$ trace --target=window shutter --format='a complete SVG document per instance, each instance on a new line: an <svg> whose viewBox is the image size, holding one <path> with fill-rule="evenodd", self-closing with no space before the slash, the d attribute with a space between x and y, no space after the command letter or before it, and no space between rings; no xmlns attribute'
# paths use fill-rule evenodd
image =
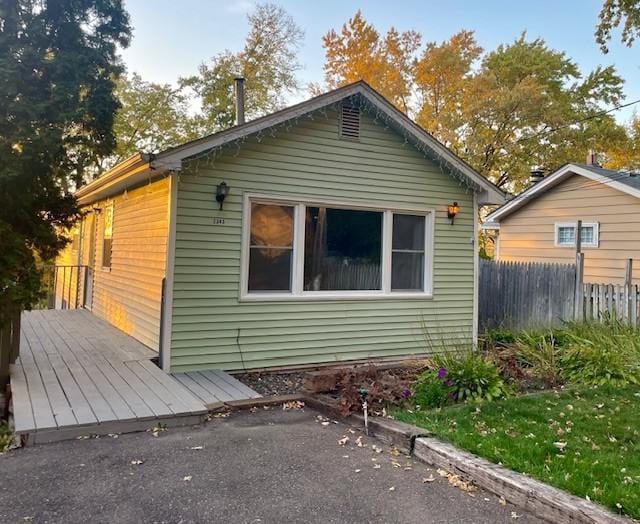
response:
<svg viewBox="0 0 640 524"><path fill-rule="evenodd" d="M354 139L359 139L360 135L360 109L357 107L347 105L343 105L341 115L341 135L343 138Z"/></svg>

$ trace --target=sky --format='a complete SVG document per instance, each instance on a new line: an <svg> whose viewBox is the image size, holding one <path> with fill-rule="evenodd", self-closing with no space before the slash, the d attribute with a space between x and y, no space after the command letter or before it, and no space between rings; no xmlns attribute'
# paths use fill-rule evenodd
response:
<svg viewBox="0 0 640 524"><path fill-rule="evenodd" d="M339 29L359 8L366 20L383 33L392 25L400 31L413 29L421 33L424 41L443 41L462 29L475 31L478 43L486 50L492 50L501 44L510 43L524 30L531 39L541 37L554 49L564 51L586 73L599 65L614 65L625 81L626 103L640 98L640 41L631 49L619 43L619 32L615 33L606 55L601 52L594 38L594 31L602 0L422 0L373 0L357 2L346 0L270 0L285 9L305 32L304 42L299 55L303 68L298 77L305 83L312 82L322 83L324 56L321 38L331 28ZM246 17L256 3L250 0L124 0L130 15L134 33L131 45L122 54L128 70L138 72L147 81L173 83L180 77L195 74L199 65L225 49L236 51L242 48L248 28ZM627 120L633 112L632 107L616 112L619 121ZM301 92L291 102L307 98L309 94ZM635 106L640 114L640 103Z"/></svg>

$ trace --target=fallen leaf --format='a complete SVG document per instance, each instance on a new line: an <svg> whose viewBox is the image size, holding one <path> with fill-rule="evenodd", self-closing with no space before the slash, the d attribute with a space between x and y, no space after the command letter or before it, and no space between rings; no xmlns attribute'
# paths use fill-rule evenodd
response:
<svg viewBox="0 0 640 524"><path fill-rule="evenodd" d="M379 464L374 464L373 467L375 469L380 469L381 467L381 465Z"/></svg>
<svg viewBox="0 0 640 524"><path fill-rule="evenodd" d="M325 426L327 426L331 423L327 421L324 421L320 423L322 424L320 425Z"/></svg>
<svg viewBox="0 0 640 524"><path fill-rule="evenodd" d="M499 503L503 506L506 506L507 502L505 498L501 496L499 499Z"/></svg>
<svg viewBox="0 0 640 524"><path fill-rule="evenodd" d="M428 476L430 477L424 477L422 480L423 483L430 483L435 481L435 477L434 479L433 475Z"/></svg>
<svg viewBox="0 0 640 524"><path fill-rule="evenodd" d="M192 480L192 476L190 475L188 476L183 477L183 481L186 481L187 482Z"/></svg>
<svg viewBox="0 0 640 524"><path fill-rule="evenodd" d="M338 444L341 446L345 446L350 440L348 436L342 436L344 437L338 440Z"/></svg>
<svg viewBox="0 0 640 524"><path fill-rule="evenodd" d="M372 445L372 449L374 452L379 454L383 452L382 448L379 447L375 445Z"/></svg>
<svg viewBox="0 0 640 524"><path fill-rule="evenodd" d="M397 462L392 462L392 466L395 468L400 468L401 466L402 465Z"/></svg>
<svg viewBox="0 0 640 524"><path fill-rule="evenodd" d="M363 438L364 437L360 436L358 438L357 436L356 442L355 440L357 446L360 447L366 447L366 444L363 443Z"/></svg>
<svg viewBox="0 0 640 524"><path fill-rule="evenodd" d="M514 511L511 512L511 516L513 519L517 519L521 517L522 516L518 514Z"/></svg>
<svg viewBox="0 0 640 524"><path fill-rule="evenodd" d="M305 405L303 401L295 400L297 401L293 401L285 402L282 407L283 410L298 410L303 409Z"/></svg>

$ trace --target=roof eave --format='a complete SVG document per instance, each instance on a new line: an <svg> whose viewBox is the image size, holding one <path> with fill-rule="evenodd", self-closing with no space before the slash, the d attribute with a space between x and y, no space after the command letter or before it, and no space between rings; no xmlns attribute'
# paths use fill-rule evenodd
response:
<svg viewBox="0 0 640 524"><path fill-rule="evenodd" d="M150 169L150 155L141 153L136 153L118 164L101 176L88 184L79 188L75 193L75 197L80 205L86 205L102 199L107 198L122 188L129 187L137 183L147 177Z"/></svg>

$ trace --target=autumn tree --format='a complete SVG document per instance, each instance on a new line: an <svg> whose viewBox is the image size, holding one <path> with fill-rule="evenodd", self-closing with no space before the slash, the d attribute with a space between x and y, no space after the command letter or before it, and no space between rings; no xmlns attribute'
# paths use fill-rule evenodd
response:
<svg viewBox="0 0 640 524"><path fill-rule="evenodd" d="M282 108L285 103L285 96L298 90L300 86L296 74L301 67L298 61L297 53L304 34L283 8L270 4L259 4L253 13L248 15L250 29L243 50L239 52L226 50L213 57L209 63L201 65L197 75L182 80L182 85L193 89L201 103L202 112L198 122L204 132L212 133L233 125L235 117L234 91L234 78L239 75L244 77L247 83L245 106L247 118L254 118Z"/></svg>
<svg viewBox="0 0 640 524"><path fill-rule="evenodd" d="M194 114L190 113L190 98L184 88L144 81L139 74L134 73L130 75L124 75L116 82L116 93L121 105L116 114L113 128L116 138L116 147L114 152L101 167L110 167L139 151L154 153L198 137L201 133Z"/></svg>
<svg viewBox="0 0 640 524"><path fill-rule="evenodd" d="M79 215L75 200L70 191L71 185L82 183L85 168L111 152L115 144L112 128L114 114L118 107L113 80L122 71L116 51L129 43L130 31L127 15L120 0L101 1L97 0L3 0L0 5L0 323L5 322L10 303L27 309L40 297L40 276L37 259L51 259L68 242L61 231L72 225Z"/></svg>
<svg viewBox="0 0 640 524"><path fill-rule="evenodd" d="M608 53L608 43L611 39L613 30L622 25L621 41L628 46L631 46L637 37L640 36L640 0L605 0L599 14L599 19L595 33L596 41L604 53Z"/></svg>
<svg viewBox="0 0 640 524"><path fill-rule="evenodd" d="M384 82L386 69L395 67L389 64L386 41L358 12L338 32L330 31L323 39L326 55L325 69L327 89L364 79L440 141L505 190L516 192L526 187L532 165L552 170L567 162L583 162L589 149L604 151L625 140L625 132L605 110L621 102L623 81L612 67L600 67L584 75L575 63L562 52L551 49L542 39L529 40L524 33L511 43L484 54L471 31L460 31L443 43L430 42L420 47L421 35L412 32L403 57L395 59L403 68L402 82ZM405 34L392 29L388 34Z"/></svg>
<svg viewBox="0 0 640 524"><path fill-rule="evenodd" d="M359 10L338 32L332 29L323 38L323 45L325 49L325 80L327 88L332 89L363 79L404 112L409 111L409 100L413 92L412 86L414 55L421 45L421 36L414 31L399 32L392 27L383 38L375 28L364 20Z"/></svg>
<svg viewBox="0 0 640 524"><path fill-rule="evenodd" d="M418 102L418 106L415 116L416 122L437 138L444 144L458 152L462 152L461 134L467 115L463 104L469 101L469 96L465 96L470 92L474 81L472 67L482 53L482 49L477 43L472 31L460 31L448 40L439 44L433 42L427 43L420 57L416 62L414 72L414 79Z"/></svg>
<svg viewBox="0 0 640 524"><path fill-rule="evenodd" d="M605 160L605 167L612 169L635 171L640 171L640 117L636 114L634 114L627 125L627 132L625 140L613 145L610 149L606 151Z"/></svg>

